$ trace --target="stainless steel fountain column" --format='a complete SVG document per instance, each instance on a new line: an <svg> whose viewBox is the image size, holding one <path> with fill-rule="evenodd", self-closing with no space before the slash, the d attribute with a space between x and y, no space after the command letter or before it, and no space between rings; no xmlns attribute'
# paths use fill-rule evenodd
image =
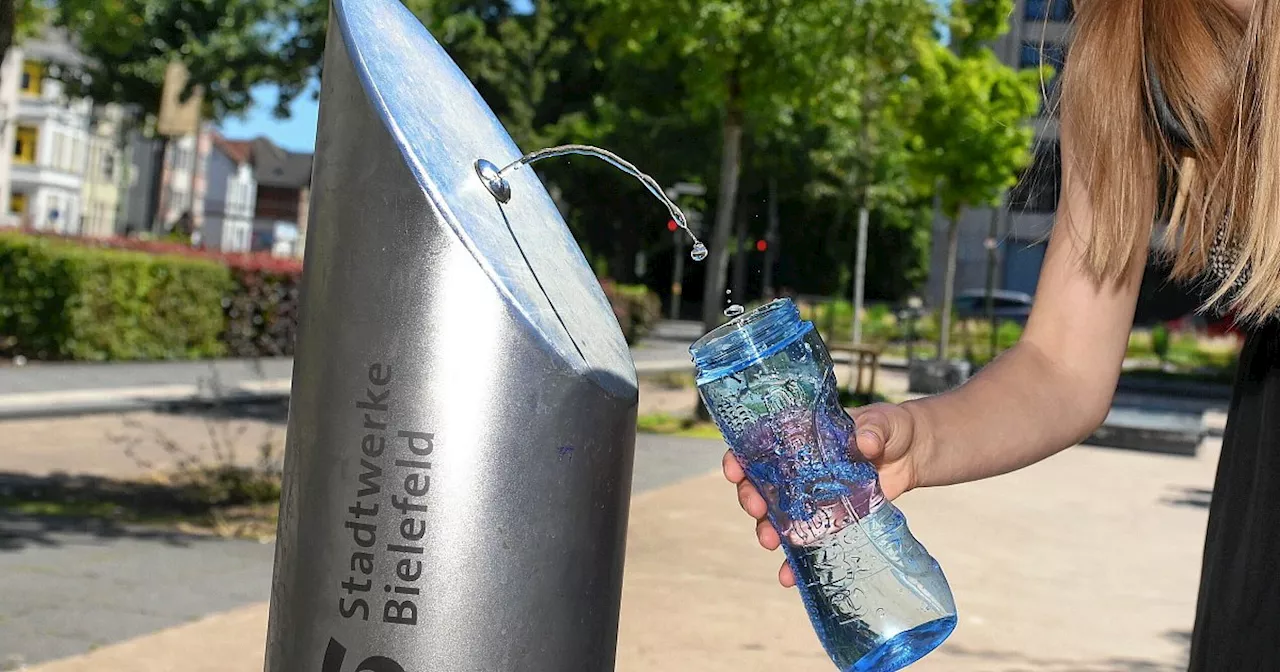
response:
<svg viewBox="0 0 1280 672"><path fill-rule="evenodd" d="M501 203L478 178L474 164L482 157L504 165L522 155L482 99L424 28L395 0L335 0L325 58L306 261L266 659L267 672L584 672L613 669L634 441L637 385L632 360L607 299L545 190L531 169L510 175L510 199Z"/></svg>

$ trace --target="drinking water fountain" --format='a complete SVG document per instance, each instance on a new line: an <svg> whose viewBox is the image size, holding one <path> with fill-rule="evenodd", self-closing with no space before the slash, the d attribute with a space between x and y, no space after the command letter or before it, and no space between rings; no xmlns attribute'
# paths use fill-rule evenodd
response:
<svg viewBox="0 0 1280 672"><path fill-rule="evenodd" d="M545 189L532 170L496 171L519 160L521 153L472 85L415 17L396 0L334 0L325 56L298 342L295 362L266 657L267 672L587 672L613 670L636 421L637 383L629 349L601 287ZM486 169L507 188L492 193Z"/></svg>

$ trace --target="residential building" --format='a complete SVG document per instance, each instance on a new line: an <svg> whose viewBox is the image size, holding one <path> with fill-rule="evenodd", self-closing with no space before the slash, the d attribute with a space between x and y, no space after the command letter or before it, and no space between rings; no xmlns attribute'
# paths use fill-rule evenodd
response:
<svg viewBox="0 0 1280 672"><path fill-rule="evenodd" d="M280 256L302 257L308 215L313 154L292 152L281 148L265 137L260 137L251 141L254 166L258 186L254 222L254 250L269 250Z"/></svg>
<svg viewBox="0 0 1280 672"><path fill-rule="evenodd" d="M214 131L207 131L211 138L211 150L204 168L204 182L206 186L203 198L204 209L202 226L200 230L200 244L207 248L231 252L245 252L251 248L257 193L257 187L252 159L252 144L227 140Z"/></svg>
<svg viewBox="0 0 1280 672"><path fill-rule="evenodd" d="M38 38L26 40L22 48L22 67L18 82L18 100L11 156L9 212L18 223L35 229L71 234L79 233L92 106L88 100L67 100L62 84L51 75L55 69L75 64L81 57L61 30L50 30Z"/></svg>
<svg viewBox="0 0 1280 672"><path fill-rule="evenodd" d="M114 103L95 108L87 138L88 152L82 196L81 234L92 237L109 237L117 234L117 218L121 208L122 190L120 185L122 174L122 144L126 113L122 107Z"/></svg>
<svg viewBox="0 0 1280 672"><path fill-rule="evenodd" d="M164 161L158 184L160 196L158 201L159 219L151 224L161 229L156 233L165 233L178 229L190 236L202 228L205 206L203 202L206 185L201 167L207 165L213 144L213 136L210 130L204 129L198 133L172 138L166 143Z"/></svg>
<svg viewBox="0 0 1280 672"><path fill-rule="evenodd" d="M1003 61L1016 68L1035 68L1043 63L1055 68L1055 75L1044 84L1045 98L1033 123L1035 134L1033 162L1000 208L976 208L966 211L960 220L955 287L957 291L985 288L990 264L988 245L995 244L995 287L1034 295L1059 194L1061 175L1059 128L1055 105L1058 75L1065 60L1070 22L1074 17L1073 0L1016 0L1009 32L991 46ZM946 259L947 222L940 218L934 221L930 276L927 294L932 305L940 304ZM991 239L993 219L995 224L995 237Z"/></svg>
<svg viewBox="0 0 1280 672"><path fill-rule="evenodd" d="M0 65L0 147L13 147L16 140L16 120L18 111L19 89L24 63L23 50L15 48L8 51ZM10 180L13 152L0 150L0 204L11 204ZM10 213L10 207L0 208L0 226L17 226L20 222L20 217Z"/></svg>

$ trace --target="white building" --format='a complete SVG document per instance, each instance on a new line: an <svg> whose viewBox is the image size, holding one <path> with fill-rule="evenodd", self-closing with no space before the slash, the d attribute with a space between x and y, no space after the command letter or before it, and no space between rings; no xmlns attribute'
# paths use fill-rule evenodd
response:
<svg viewBox="0 0 1280 672"><path fill-rule="evenodd" d="M199 242L205 247L230 252L247 252L251 247L257 188L249 144L228 141L212 131L207 131L212 137L207 162L204 167L204 191L203 195L204 213Z"/></svg>
<svg viewBox="0 0 1280 672"><path fill-rule="evenodd" d="M36 229L71 234L80 233L84 179L88 157L88 143L92 104L88 101L67 101L61 82L51 76L56 68L75 62L80 57L61 31L50 31L40 38L25 41L20 52L23 63L18 81L17 115L14 121L10 175L9 211L16 223Z"/></svg>
<svg viewBox="0 0 1280 672"><path fill-rule="evenodd" d="M159 223L163 231L170 231L176 228L181 228L190 233L200 230L205 210L202 200L204 195L204 178L202 168L209 155L211 138L208 132L203 132L198 135L194 134L171 138L167 144L160 184Z"/></svg>
<svg viewBox="0 0 1280 672"><path fill-rule="evenodd" d="M20 49L11 49L4 57L3 62L0 66L0 147L14 147L16 136L19 84L23 67L23 57ZM7 206L0 210L0 226L16 226L20 224L19 218L10 212L11 195L10 180L13 152L0 152L0 204Z"/></svg>
<svg viewBox="0 0 1280 672"><path fill-rule="evenodd" d="M97 237L108 237L117 234L117 217L121 208L122 190L120 185L123 168L122 135L126 116L123 108L115 104L109 104L95 109L88 137L88 156L84 178L81 233L86 236Z"/></svg>

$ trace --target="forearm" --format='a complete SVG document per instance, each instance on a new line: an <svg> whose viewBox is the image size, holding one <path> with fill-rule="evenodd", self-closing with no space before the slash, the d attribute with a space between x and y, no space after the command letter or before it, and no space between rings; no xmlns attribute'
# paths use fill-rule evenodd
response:
<svg viewBox="0 0 1280 672"><path fill-rule="evenodd" d="M918 476L921 486L945 485L982 479L1003 474L1040 461L1087 438L1105 419L1114 391L1115 377L1107 373L1090 377L1072 372L1047 356L1041 348L1024 340L954 391L904 404L915 420L913 450L920 449L924 455ZM1118 362L1114 368L1118 377Z"/></svg>

